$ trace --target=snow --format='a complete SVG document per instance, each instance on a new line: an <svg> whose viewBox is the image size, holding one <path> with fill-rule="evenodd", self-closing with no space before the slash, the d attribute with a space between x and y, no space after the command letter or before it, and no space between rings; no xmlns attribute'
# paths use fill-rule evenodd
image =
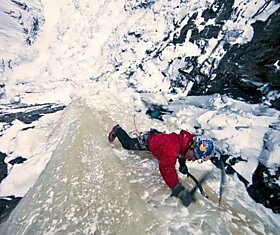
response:
<svg viewBox="0 0 280 235"><path fill-rule="evenodd" d="M21 131L24 127L33 125L27 125L17 120L14 121L12 126L5 133L5 138L2 138L0 144L0 148L2 152L9 153L9 157L5 158L6 163L18 156L28 157L28 160L21 164L12 166L9 170L9 176L2 181L0 187L0 195L11 195L24 196L29 189L35 182L45 167L55 147L50 145L46 147L46 142L52 142L48 144L55 144L58 140L48 133L53 130L53 122L58 118L60 114L44 116L41 121L36 125L36 128L29 129L23 132ZM59 137L58 133L54 133Z"/></svg>
<svg viewBox="0 0 280 235"><path fill-rule="evenodd" d="M136 129L144 131L153 127L163 131L177 131L183 128L195 133L198 125L203 134L211 136L220 151L247 159L233 166L249 183L260 156L263 152L263 140L266 133L271 133L271 151L266 155L265 164L271 166L280 164L279 155L280 136L270 130L269 125L279 122L280 112L263 105L252 105L220 95L197 97L186 97L188 90L175 95L169 93L170 81L161 74L175 54L179 56L197 56L200 64L205 64L204 68L205 74L210 72L205 61L211 59L219 60L225 53L222 44L217 44L223 35L210 39L205 54L202 54L197 45L189 41L189 34L184 43L173 46L161 40L168 34L174 16L178 22L195 11L200 12L214 1L186 1L184 7L176 8L180 1L156 1L150 9L141 9L125 11L123 7L126 3L127 9L134 9L139 1L66 1L42 0L43 12L39 11L35 5L31 14L39 13L45 20L37 39L31 47L24 44L23 36L17 24L9 21L3 12L8 6L11 10L11 3L1 3L0 21L4 23L0 30L1 34L5 33L5 37L1 38L0 53L5 62L5 69L1 70L1 82L5 82L5 97L0 101L2 105L15 101L28 104L41 103L62 103L69 106L70 111L49 114L29 125L15 120L12 126L5 129L4 135L0 136L0 150L8 154L6 163L17 156L28 157L27 162L9 168L9 174L0 185L0 196L12 195L24 196L32 187L52 157L55 150L66 144L62 141L68 133L64 131L70 127L74 130L79 128L73 124L79 115L73 110L77 101L90 108L96 110L96 115L101 117L102 123L100 130L104 139L99 139L102 145L107 145L106 134L114 124L118 123L130 132ZM166 234L202 234L209 233L222 234L241 231L245 234L250 234L250 230L264 234L266 230L279 228L280 218L253 201L248 195L243 185L234 176L229 177L226 195L227 204L220 211L217 207L217 202L199 198L199 202L188 208L178 208L178 200L169 197L169 192L158 173L156 161L149 156L128 152L121 149L118 143L113 143L111 154L119 159L126 170L129 184L137 183L143 187L140 198L153 206L171 228ZM231 43L245 43L251 40L253 33L251 24L258 20L264 20L279 8L279 4L270 3L262 13L250 18L264 5L266 1L249 1L249 7L243 5L247 0L234 2L241 14L230 20L224 25L224 31L232 32L226 40ZM197 164L191 163L189 168L200 176L204 170L213 170L215 180L206 184L215 201L219 186L219 171L209 163ZM165 106L174 113L164 116L164 122L149 119L145 112L146 108L143 101ZM184 65L184 61L177 59L167 74L172 78L176 70ZM149 57L145 52L156 47L164 50L159 59L154 59L152 53ZM205 23L201 18L196 24L201 31L204 26L214 24L213 20ZM97 228L94 221L86 234L94 233ZM54 192L50 190L48 204L54 203ZM133 72L131 79L127 79L127 72ZM13 69L9 68L8 62L11 58ZM205 211L211 214L210 218L205 218ZM214 219L219 217L220 229ZM190 218L190 222L182 222L183 218ZM96 208L98 215L104 208ZM61 178L61 182L68 183L66 178ZM102 190L102 184L96 186L98 190ZM132 33L142 35L138 39ZM35 217L31 217L27 220L31 223ZM33 1L24 1L28 4L33 5ZM33 129L21 130L34 125ZM72 112L68 117L66 112ZM264 218L263 225L260 218Z"/></svg>
<svg viewBox="0 0 280 235"><path fill-rule="evenodd" d="M275 148L271 154L270 159L269 157L268 163L269 165L274 164L279 165L280 163L280 159L278 153L279 155L280 146L279 144L275 146Z"/></svg>

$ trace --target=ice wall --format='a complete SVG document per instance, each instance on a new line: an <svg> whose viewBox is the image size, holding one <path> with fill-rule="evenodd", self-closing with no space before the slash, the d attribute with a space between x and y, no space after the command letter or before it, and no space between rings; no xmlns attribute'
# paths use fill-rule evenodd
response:
<svg viewBox="0 0 280 235"><path fill-rule="evenodd" d="M108 143L106 134L102 129L100 114L82 105L73 105L72 108L68 108L63 116L60 129L64 129L64 136L45 169L35 184L30 190L0 229L0 234L96 234L159 234L160 222L155 215L149 205L141 199L141 186L129 183L125 168L115 155L111 147Z"/></svg>

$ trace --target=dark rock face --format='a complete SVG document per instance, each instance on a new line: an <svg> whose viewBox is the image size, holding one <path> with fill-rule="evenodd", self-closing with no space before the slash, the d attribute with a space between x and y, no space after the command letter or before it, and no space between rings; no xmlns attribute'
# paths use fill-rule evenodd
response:
<svg viewBox="0 0 280 235"><path fill-rule="evenodd" d="M0 150L0 183L1 183L3 179L7 176L8 172L7 169L7 165L4 160L5 159L7 155L4 152L3 154Z"/></svg>
<svg viewBox="0 0 280 235"><path fill-rule="evenodd" d="M247 189L247 190L249 194L256 202L261 203L266 207L270 208L276 213L280 213L280 187L277 183L277 180L279 180L280 174L280 166L272 175L271 172L267 167L260 163L259 164L256 170L253 175L252 179L253 183Z"/></svg>
<svg viewBox="0 0 280 235"><path fill-rule="evenodd" d="M280 213L280 187L277 182L280 176L280 167L276 167L273 171L270 168L259 162L257 169L254 172L252 178L252 185L242 176L231 167L240 161L247 161L241 157L241 156L237 158L233 158L229 155L223 155L220 157L215 157L211 158L212 163L217 167L222 170L223 169L222 164L223 162L225 173L228 174L237 174L239 180L243 182L246 188L248 193L257 203L261 203L266 207L271 209L275 213Z"/></svg>
<svg viewBox="0 0 280 235"><path fill-rule="evenodd" d="M20 156L16 158L10 161L9 160L9 164L13 165L18 164L20 164L27 160L27 159Z"/></svg>
<svg viewBox="0 0 280 235"><path fill-rule="evenodd" d="M191 33L189 40L198 46L198 47L204 55L211 39L219 39L218 43L212 52L222 47L226 53L220 60L211 54L206 60L199 64L196 56L176 59L185 61L185 66L179 69L177 75L170 78L170 91L176 93L177 88L184 90L189 81L195 82L188 95L207 95L216 93L225 94L233 98L242 100L252 103L261 103L265 102L272 107L280 110L280 63L279 59L280 47L280 8L265 21L256 21L252 26L254 30L254 34L252 40L244 44L231 44L232 39L237 38L240 32L234 31L226 32L223 28L227 20L237 21L238 17L242 13L233 7L234 1L223 1L217 0L201 13L204 20L204 25L210 19L214 21L214 24L206 25L200 32L195 23L199 16L197 12L192 13L185 25L179 25L184 21L174 23L174 30L181 27L179 33L174 35L170 43L174 45L184 43L187 37L187 33ZM253 19L265 11L269 4L276 1L267 1L251 18ZM162 51L158 51L155 55L159 55ZM176 62L175 58L170 64Z"/></svg>
<svg viewBox="0 0 280 235"><path fill-rule="evenodd" d="M0 223L1 223L7 218L10 213L16 206L19 202L21 198L22 197L9 196L7 197L0 197ZM7 156L7 154L3 153L0 150L0 184L4 178L7 177L8 174L7 165L4 160Z"/></svg>
<svg viewBox="0 0 280 235"><path fill-rule="evenodd" d="M1 110L0 118L0 122L11 123L16 119L20 120L21 121L26 124L30 124L34 121L38 120L41 117L46 114L52 113L63 110L65 106L61 104L38 104L32 105L18 104L20 105L15 105L11 106L11 109L18 110L18 112L6 112L5 110Z"/></svg>
<svg viewBox="0 0 280 235"><path fill-rule="evenodd" d="M226 52L219 63L214 59L208 58L202 65L197 62L197 57L190 57L184 58L186 62L186 66L178 70L178 75L172 82L172 87L178 87L184 90L184 81L190 81L195 82L189 94L192 95L208 95L216 93L225 94L233 98L241 100L250 103L265 103L276 109L280 110L280 48L280 10L278 10L264 22L258 20L252 25L254 29L254 35L251 41L245 44L236 44L232 45L225 40L219 42L223 47ZM280 213L280 188L278 183L280 175L280 167L276 166L272 167L260 162L253 175L251 184L233 169L233 165L240 161L247 161L241 157L232 159L230 156L221 156L225 166L226 174L237 174L239 178L245 185L250 196L257 202L262 204L266 207L270 208L276 213ZM209 8L204 11L202 15L205 20L211 19L215 19L216 26L209 25L199 32L195 27L194 22L196 15L191 16L187 24L182 29L179 37L174 39L173 43L179 43L184 42L186 33L190 28L192 31L190 41L197 44L202 40L207 47L207 40L211 38L217 38L218 34L221 30L225 20L230 19L232 13L239 14L232 7L234 1L227 1L227 3L217 0ZM271 1L267 1L263 6L252 18L263 12ZM213 158L212 161L217 167L222 168L217 158ZM206 64L210 71L206 73L202 69ZM199 45L200 49L204 54L203 45ZM264 147L264 151L267 147L265 143ZM216 67L213 64L218 63Z"/></svg>
<svg viewBox="0 0 280 235"><path fill-rule="evenodd" d="M0 198L0 223L4 222L4 221L8 216L11 212L17 205L19 203L21 199L21 197L9 196L8 197L4 197Z"/></svg>
<svg viewBox="0 0 280 235"><path fill-rule="evenodd" d="M242 45L235 45L231 46L227 44L223 45L227 50L227 52L220 62L217 69L212 73L216 74L214 81L206 77L194 85L191 94L210 94L217 93L226 94L234 98L245 100L247 102L256 103L260 103L266 100L271 103L271 106L279 110L280 110L280 91L280 72L279 68L280 46L280 10L278 10L265 22L256 21L253 25L254 29L254 38L249 42Z"/></svg>
<svg viewBox="0 0 280 235"><path fill-rule="evenodd" d="M7 154L0 151L0 182L1 184L2 180L8 176L7 163L6 164L5 159L8 155ZM26 161L27 159L23 157L19 156L14 159L9 161L8 163L12 165L19 164L20 164Z"/></svg>

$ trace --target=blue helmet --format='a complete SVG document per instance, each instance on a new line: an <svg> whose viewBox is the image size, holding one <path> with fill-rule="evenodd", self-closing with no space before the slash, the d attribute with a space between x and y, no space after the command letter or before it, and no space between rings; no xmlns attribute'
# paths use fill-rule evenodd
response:
<svg viewBox="0 0 280 235"><path fill-rule="evenodd" d="M212 140L208 138L202 137L195 137L194 140L194 153L196 158L199 159L207 159L211 158L214 152L214 144Z"/></svg>

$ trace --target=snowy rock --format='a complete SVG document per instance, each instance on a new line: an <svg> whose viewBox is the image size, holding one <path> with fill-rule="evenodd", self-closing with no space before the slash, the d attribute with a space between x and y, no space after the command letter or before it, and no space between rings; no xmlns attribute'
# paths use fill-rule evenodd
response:
<svg viewBox="0 0 280 235"><path fill-rule="evenodd" d="M63 110L66 107L62 104L41 104L29 105L23 104L15 105L15 104L11 106L5 106L3 105L0 107L1 111L0 118L0 122L11 123L16 119L20 120L21 121L26 124L30 124L34 121L38 120L41 117L46 114L52 113Z"/></svg>
<svg viewBox="0 0 280 235"><path fill-rule="evenodd" d="M13 165L18 164L20 164L27 160L27 159L20 156L18 157L17 157L14 159L10 161L9 160L9 164Z"/></svg>
<svg viewBox="0 0 280 235"><path fill-rule="evenodd" d="M2 47L9 45L11 39L14 43L24 43L31 46L38 36L40 30L40 26L43 24L44 20L41 10L41 3L40 1L36 3L28 0L24 2L12 0L11 1L1 2L0 5L0 16L2 24L1 32L5 32L3 37L1 37L2 43L1 47L1 51L8 48ZM13 31L17 31L17 35L12 35Z"/></svg>
<svg viewBox="0 0 280 235"><path fill-rule="evenodd" d="M7 165L4 160L5 160L5 157L8 156L4 153L0 152L0 184L2 180L8 175L7 166Z"/></svg>
<svg viewBox="0 0 280 235"><path fill-rule="evenodd" d="M8 216L11 212L17 205L20 202L21 198L22 197L9 196L7 197L0 197L0 223L4 222L4 221Z"/></svg>
<svg viewBox="0 0 280 235"><path fill-rule="evenodd" d="M9 196L7 197L0 197L0 224L4 220L15 207L18 203L20 201L21 197ZM8 173L7 163L6 165L5 160L5 159L7 156L4 152L3 154L0 150L0 184L2 180L7 177ZM10 161L9 163L13 165L14 164L22 163L25 159L21 157L15 159Z"/></svg>
<svg viewBox="0 0 280 235"><path fill-rule="evenodd" d="M235 98L244 100L253 103L260 103L265 101L271 106L280 109L279 101L280 97L279 91L280 87L279 77L280 75L279 69L274 65L279 59L280 44L279 43L279 30L280 11L278 10L265 21L258 21L252 24L254 31L254 35L251 41L241 45L239 44L230 45L229 43L224 44L224 47L227 52L221 60L217 68L210 75L210 79L215 73L215 78L211 80L206 78L195 84L190 94L201 94L202 92L206 94L223 93Z"/></svg>
<svg viewBox="0 0 280 235"><path fill-rule="evenodd" d="M279 182L280 172L280 167L276 167L273 171L262 164L260 162L258 166L252 177L253 182L248 188L247 186L247 190L249 194L256 202L261 203L265 206L272 209L274 213L280 213L280 186L278 180Z"/></svg>

